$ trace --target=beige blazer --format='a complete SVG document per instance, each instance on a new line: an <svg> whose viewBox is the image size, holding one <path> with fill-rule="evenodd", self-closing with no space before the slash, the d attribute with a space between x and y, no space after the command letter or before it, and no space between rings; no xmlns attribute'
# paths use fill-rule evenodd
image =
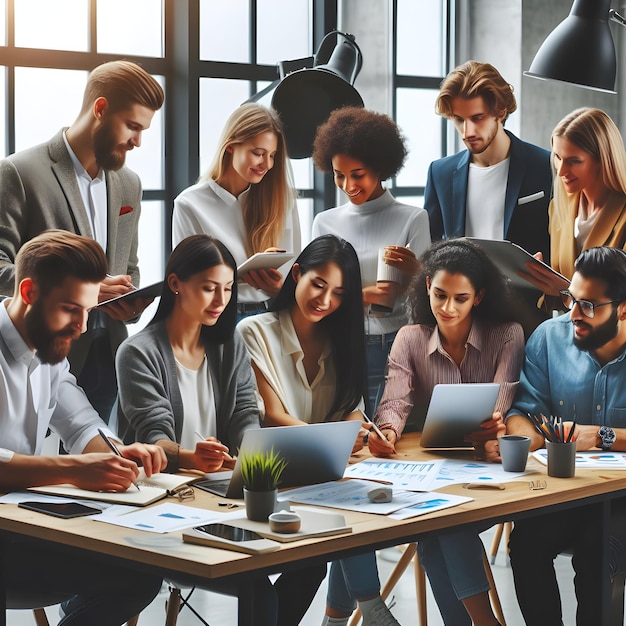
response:
<svg viewBox="0 0 626 626"><path fill-rule="evenodd" d="M574 272L574 264L577 254L574 236L574 225L579 205L580 194L572 194L567 200L567 207L563 214L556 212L554 199L549 205L549 227L551 246L551 267L571 280ZM609 196L605 205L602 209L584 244L583 249L599 246L617 247L626 250L626 196L613 192Z"/></svg>

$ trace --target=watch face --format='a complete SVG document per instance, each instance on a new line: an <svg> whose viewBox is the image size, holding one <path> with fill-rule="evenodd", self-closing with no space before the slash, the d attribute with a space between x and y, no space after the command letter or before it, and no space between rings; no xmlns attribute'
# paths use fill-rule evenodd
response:
<svg viewBox="0 0 626 626"><path fill-rule="evenodd" d="M614 430L610 427L604 426L600 428L599 433L598 433L601 440L603 449L608 449L615 443L616 437Z"/></svg>

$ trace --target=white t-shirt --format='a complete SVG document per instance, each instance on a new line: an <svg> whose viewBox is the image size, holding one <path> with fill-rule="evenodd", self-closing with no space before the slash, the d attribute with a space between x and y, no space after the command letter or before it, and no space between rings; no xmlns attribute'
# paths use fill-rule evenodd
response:
<svg viewBox="0 0 626 626"><path fill-rule="evenodd" d="M244 318L237 327L255 364L264 376L281 401L288 414L307 423L323 422L333 403L335 396L336 384L335 369L329 343L325 346L318 361L319 370L314 380L309 384L303 362L304 354L288 311L270 312ZM342 420L346 415L333 415L330 420ZM364 411L364 404L362 400L357 408ZM262 400L258 406L263 407Z"/></svg>
<svg viewBox="0 0 626 626"><path fill-rule="evenodd" d="M208 361L205 355L201 366L196 370L192 370L185 367L176 360L176 366L177 378L182 400L184 416L180 444L184 448L194 450L196 444L200 439L199 434L204 438L211 436L216 437L217 433L215 400L211 378L208 372Z"/></svg>
<svg viewBox="0 0 626 626"><path fill-rule="evenodd" d="M243 206L246 200L248 189L236 197L209 178L186 189L175 199L172 222L172 242L174 247L184 238L194 234L207 234L220 240L229 250L233 256L237 265L241 265L249 256L246 250L247 234L243 219ZM276 246L299 255L301 248L301 233L296 203L287 210L281 238ZM267 294L244 283L238 283L238 302L262 302L268 299ZM287 269L291 266L289 262Z"/></svg>
<svg viewBox="0 0 626 626"><path fill-rule="evenodd" d="M498 240L504 239L504 210L510 158L506 158L499 163L488 167L480 167L470 162L467 194L465 236L485 239Z"/></svg>

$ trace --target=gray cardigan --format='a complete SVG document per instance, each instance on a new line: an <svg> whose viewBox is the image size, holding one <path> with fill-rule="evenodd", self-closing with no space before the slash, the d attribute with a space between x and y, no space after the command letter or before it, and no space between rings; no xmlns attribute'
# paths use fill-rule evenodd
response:
<svg viewBox="0 0 626 626"><path fill-rule="evenodd" d="M116 364L119 390L118 409L118 433L126 444L136 441L152 444L159 440L180 441L184 416L182 400L177 378L175 360L164 322L160 321L147 327L124 342L117 351ZM206 345L209 373L214 391L217 417L217 438L229 448L231 454L236 455L245 430L260 427L260 417L256 397L256 384L248 353L237 331L227 343Z"/></svg>

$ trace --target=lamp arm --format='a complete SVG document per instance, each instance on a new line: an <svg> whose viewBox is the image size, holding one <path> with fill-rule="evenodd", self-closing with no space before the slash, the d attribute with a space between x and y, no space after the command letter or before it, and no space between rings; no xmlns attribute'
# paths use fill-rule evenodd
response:
<svg viewBox="0 0 626 626"><path fill-rule="evenodd" d="M619 24L622 26L626 26L626 18L621 15L616 11L613 9L609 9L609 18L610 20Z"/></svg>

